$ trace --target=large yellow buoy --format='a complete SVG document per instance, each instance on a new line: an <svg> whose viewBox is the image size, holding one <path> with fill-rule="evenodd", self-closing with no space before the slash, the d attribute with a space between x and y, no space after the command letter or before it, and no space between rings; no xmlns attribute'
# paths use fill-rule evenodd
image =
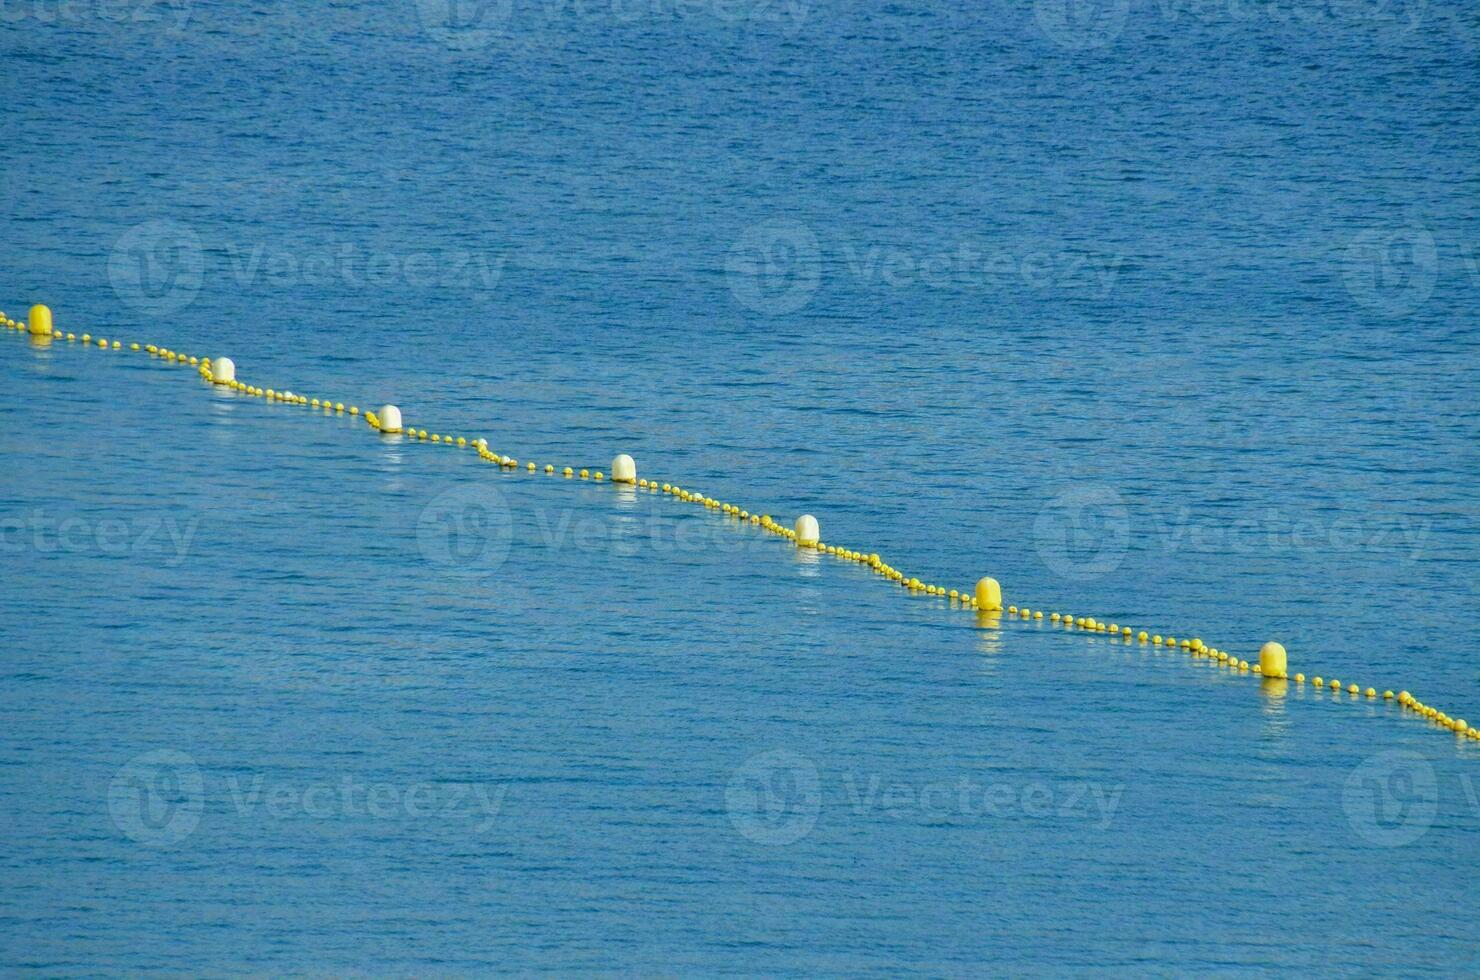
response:
<svg viewBox="0 0 1480 980"><path fill-rule="evenodd" d="M1263 676L1282 678L1287 675L1287 654L1285 648L1279 643L1271 641L1264 643L1259 652L1259 665Z"/></svg>
<svg viewBox="0 0 1480 980"><path fill-rule="evenodd" d="M977 582L975 589L975 597L979 609L989 611L1000 611L1002 607L1002 595L999 583L994 578L984 577Z"/></svg>
<svg viewBox="0 0 1480 980"><path fill-rule="evenodd" d="M808 514L804 514L797 518L795 525L795 537L798 544L804 547L813 547L820 541L820 530L816 518Z"/></svg>
<svg viewBox="0 0 1480 980"><path fill-rule="evenodd" d="M386 404L380 410L378 414L380 431L387 433L401 433L403 421L399 408L394 405Z"/></svg>
<svg viewBox="0 0 1480 980"><path fill-rule="evenodd" d="M636 484L636 472L635 463L632 457L626 454L619 454L611 462L611 478L613 482Z"/></svg>
<svg viewBox="0 0 1480 980"><path fill-rule="evenodd" d="M214 383L222 385L230 385L236 381L234 361L230 358L222 356L213 360L211 367L211 379Z"/></svg>
<svg viewBox="0 0 1480 980"><path fill-rule="evenodd" d="M28 329L30 334L34 336L49 336L53 333L52 313L46 305L37 304L30 307Z"/></svg>

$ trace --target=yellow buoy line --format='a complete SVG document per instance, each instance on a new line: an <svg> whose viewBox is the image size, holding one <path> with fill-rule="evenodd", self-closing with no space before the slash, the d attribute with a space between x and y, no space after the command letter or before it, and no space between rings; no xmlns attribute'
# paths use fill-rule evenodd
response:
<svg viewBox="0 0 1480 980"><path fill-rule="evenodd" d="M762 513L671 483L637 476L635 460L623 453L612 460L610 476L599 469L525 461L524 472L616 484L698 505L775 535L797 546L868 567L874 574L912 593L945 599L949 608L974 611L994 625L1003 617L1035 623L1047 623L1132 644L1164 647L1227 669L1232 675L1306 684L1305 673L1288 674L1286 649L1276 641L1262 645L1253 663L1223 649L1208 646L1199 637L1181 638L1089 617L1013 605L1004 607L999 582L986 576L969 589L950 589L909 576L871 551L822 542L817 518L803 514L789 527ZM397 405L386 405L377 410L362 410L354 403L247 384L237 379L235 363L228 357L198 357L155 345L56 330L47 306L32 306L27 322L17 322L0 312L5 327L45 343L58 340L98 349L141 353L166 363L193 366L206 382L247 396L313 409L325 414L360 416L378 433L403 435L408 440L476 451L479 458L513 474L521 470L520 460L490 448L486 439L430 431L406 424ZM1403 691L1396 693L1316 675L1309 679L1313 687L1357 703L1382 699L1461 737L1480 740L1480 731Z"/></svg>

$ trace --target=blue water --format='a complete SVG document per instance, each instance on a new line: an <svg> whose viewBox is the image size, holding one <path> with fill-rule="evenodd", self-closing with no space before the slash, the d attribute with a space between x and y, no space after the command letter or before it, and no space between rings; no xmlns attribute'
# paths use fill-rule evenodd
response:
<svg viewBox="0 0 1480 980"><path fill-rule="evenodd" d="M518 459L596 469L628 451L641 471L780 518L817 514L826 540L878 552L909 574L958 589L993 574L1010 602L1204 639L1246 657L1278 638L1298 671L1412 693L1458 717L1480 718L1480 677L1468 642L1478 619L1480 32L1473 9L1430 4L1116 2L964 5L540 2L421 4L34 3L0 10L0 309L50 303L59 328L235 359L245 381L369 407L392 401L428 430L478 437ZM1480 747L1383 703L1293 684L1274 688L1178 653L965 612L669 497L488 467L467 451L374 437L362 421L210 390L188 366L0 336L0 650L0 969L47 973L647 973L1480 972L1473 905L1480 826Z"/></svg>

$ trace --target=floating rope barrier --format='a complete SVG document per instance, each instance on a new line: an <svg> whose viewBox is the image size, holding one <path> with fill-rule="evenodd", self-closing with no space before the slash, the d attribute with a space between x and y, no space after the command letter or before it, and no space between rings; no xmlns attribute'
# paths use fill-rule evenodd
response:
<svg viewBox="0 0 1480 980"><path fill-rule="evenodd" d="M950 610L974 611L989 625L998 625L1003 618L1056 625L1064 629L1103 636L1123 643L1166 648L1226 669L1230 675L1257 678L1267 684L1307 684L1305 673L1288 674L1287 652L1278 642L1263 643L1253 663L1223 649L1211 647L1198 637L1180 638L1099 619L1015 605L1003 607L1000 583L986 576L969 589L955 589L925 582L898 569L875 552L822 542L818 520L810 514L800 515L789 528L768 515L675 484L637 475L635 460L622 453L611 461L610 476L599 470L547 463L542 468L546 476L614 484L698 505L780 537L791 544L867 567L873 574L912 593L946 599ZM492 449L485 438L446 434L406 424L397 405L385 405L373 411L339 400L250 385L237 379L235 362L227 357L197 357L159 346L60 331L53 326L52 313L45 305L32 306L27 322L17 322L0 311L0 320L8 330L27 335L40 344L62 341L100 350L137 352L169 364L193 366L204 381L249 397L308 408L324 414L359 416L379 434L403 436L406 440L475 451L480 459L510 473L520 473L520 460ZM1355 703L1374 701L1395 702L1401 709L1459 737L1480 740L1479 730L1404 691L1382 691L1316 675L1309 680L1314 688ZM526 461L522 471L533 474L541 469L535 461Z"/></svg>

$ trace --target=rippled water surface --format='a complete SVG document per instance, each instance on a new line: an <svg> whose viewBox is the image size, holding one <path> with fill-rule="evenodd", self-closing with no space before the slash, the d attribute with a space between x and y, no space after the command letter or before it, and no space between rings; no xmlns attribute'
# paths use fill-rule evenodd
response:
<svg viewBox="0 0 1480 980"><path fill-rule="evenodd" d="M1433 5L699 3L230 5L180 1L147 6L23 4L0 18L0 306L13 318L45 300L62 330L124 340L124 351L0 336L0 650L1 967L50 973L623 971L649 973L1419 972L1480 970L1473 906L1480 824L1480 747L1377 700L1232 674L1196 657L1017 619L984 619L665 495L488 466L467 450L374 436L361 420L225 393L127 343L233 358L247 382L368 407L394 401L412 425L476 439L523 461L603 470L622 451L651 475L783 520L815 513L825 537L952 588L995 575L1009 602L1192 637L1249 658L1267 638L1289 647L1292 670L1398 691L1480 722L1475 655L1480 342L1479 33L1472 10Z"/></svg>

